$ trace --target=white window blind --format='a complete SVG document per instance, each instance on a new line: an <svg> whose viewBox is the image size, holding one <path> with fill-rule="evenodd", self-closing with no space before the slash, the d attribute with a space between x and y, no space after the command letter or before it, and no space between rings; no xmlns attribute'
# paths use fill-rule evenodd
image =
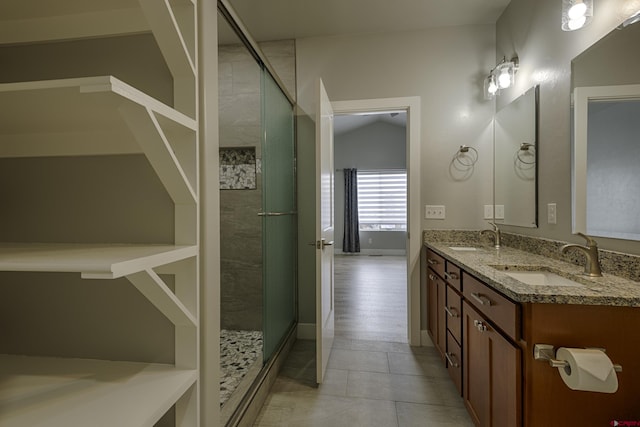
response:
<svg viewBox="0 0 640 427"><path fill-rule="evenodd" d="M383 231L406 230L407 215L406 211L407 197L407 178L406 171L389 171L358 171L357 181L358 191L358 209L360 230L371 231Z"/></svg>

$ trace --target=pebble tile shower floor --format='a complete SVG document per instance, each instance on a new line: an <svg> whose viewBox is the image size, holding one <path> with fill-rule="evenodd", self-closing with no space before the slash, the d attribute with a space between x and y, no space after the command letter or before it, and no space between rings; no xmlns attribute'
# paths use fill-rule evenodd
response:
<svg viewBox="0 0 640 427"><path fill-rule="evenodd" d="M263 356L263 335L261 331L246 331L226 330L222 329L220 339L220 368L221 372L220 389L220 405L222 406L231 396L238 387L242 380L249 371Z"/></svg>

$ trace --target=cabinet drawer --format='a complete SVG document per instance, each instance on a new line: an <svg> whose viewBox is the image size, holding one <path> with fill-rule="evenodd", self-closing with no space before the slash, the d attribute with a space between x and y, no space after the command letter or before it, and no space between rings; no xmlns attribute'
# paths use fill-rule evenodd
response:
<svg viewBox="0 0 640 427"><path fill-rule="evenodd" d="M447 369L451 378L453 381L460 395L462 396L462 360L463 362L461 347L453 337L451 333L447 333L447 350L446 354L447 364Z"/></svg>
<svg viewBox="0 0 640 427"><path fill-rule="evenodd" d="M449 285L447 285L447 296L445 310L447 322L447 328L458 343L461 343L462 300L460 295Z"/></svg>
<svg viewBox="0 0 640 427"><path fill-rule="evenodd" d="M461 269L453 263L446 261L445 267L445 271L444 276L447 282L457 290L461 292Z"/></svg>
<svg viewBox="0 0 640 427"><path fill-rule="evenodd" d="M520 329L520 306L478 280L474 277L463 272L463 281L464 285L463 294L466 300L482 313L507 335L514 340L519 339Z"/></svg>
<svg viewBox="0 0 640 427"><path fill-rule="evenodd" d="M432 251L428 249L426 254L427 260L427 265L441 277L444 277L445 269L445 262L444 258Z"/></svg>

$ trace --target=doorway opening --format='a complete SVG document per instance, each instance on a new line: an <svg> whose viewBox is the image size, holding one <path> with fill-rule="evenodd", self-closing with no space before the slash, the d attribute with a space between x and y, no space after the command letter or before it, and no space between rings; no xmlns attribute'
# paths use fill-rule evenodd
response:
<svg viewBox="0 0 640 427"><path fill-rule="evenodd" d="M336 337L351 334L354 338L406 342L415 346L420 345L420 283L419 260L421 243L420 194L420 97L414 97L331 102L334 112L334 146L336 174L335 197L336 210L344 209L344 192L341 188L343 172L339 169L358 167L357 163L346 163L350 157L364 161L363 172L377 172L404 170L406 174L405 205L406 223L400 224L395 221L370 221L378 224L369 224L358 231L361 239L361 256L342 255L342 245L341 212L336 213ZM391 295L375 294L374 288L385 289L385 279L398 283L400 287L387 286L395 296L393 305L404 314L405 321L396 323L395 332L390 328L374 333L376 327L384 324L388 311L380 308ZM384 135L388 131L388 150L375 150L372 135ZM369 141L369 145L343 141L343 136L348 133ZM403 143L389 143L393 133L400 134ZM347 282L353 284L355 280L361 280L363 284L346 289L341 284ZM341 156L343 142L348 151L355 151L354 156ZM383 210L374 214L380 219L385 215ZM381 285L373 285L373 278L381 280ZM343 313L340 309L353 311ZM374 229L386 228L383 232Z"/></svg>
<svg viewBox="0 0 640 427"><path fill-rule="evenodd" d="M335 332L337 338L408 343L406 282L407 250L407 163L406 110L336 115L333 122L334 136L334 163L336 170L334 184L335 254Z"/></svg>

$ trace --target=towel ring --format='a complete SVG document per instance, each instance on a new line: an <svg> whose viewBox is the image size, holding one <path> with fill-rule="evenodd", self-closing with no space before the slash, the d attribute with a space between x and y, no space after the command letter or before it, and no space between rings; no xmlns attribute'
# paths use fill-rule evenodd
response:
<svg viewBox="0 0 640 427"><path fill-rule="evenodd" d="M524 164L532 165L536 163L535 156L535 145L530 143L521 143L520 147L516 153L517 160ZM529 161L525 160L522 156L526 156L528 155L533 158L533 161Z"/></svg>
<svg viewBox="0 0 640 427"><path fill-rule="evenodd" d="M475 148L465 145L461 145L454 157L460 164L466 167L473 167L478 159L478 152Z"/></svg>

